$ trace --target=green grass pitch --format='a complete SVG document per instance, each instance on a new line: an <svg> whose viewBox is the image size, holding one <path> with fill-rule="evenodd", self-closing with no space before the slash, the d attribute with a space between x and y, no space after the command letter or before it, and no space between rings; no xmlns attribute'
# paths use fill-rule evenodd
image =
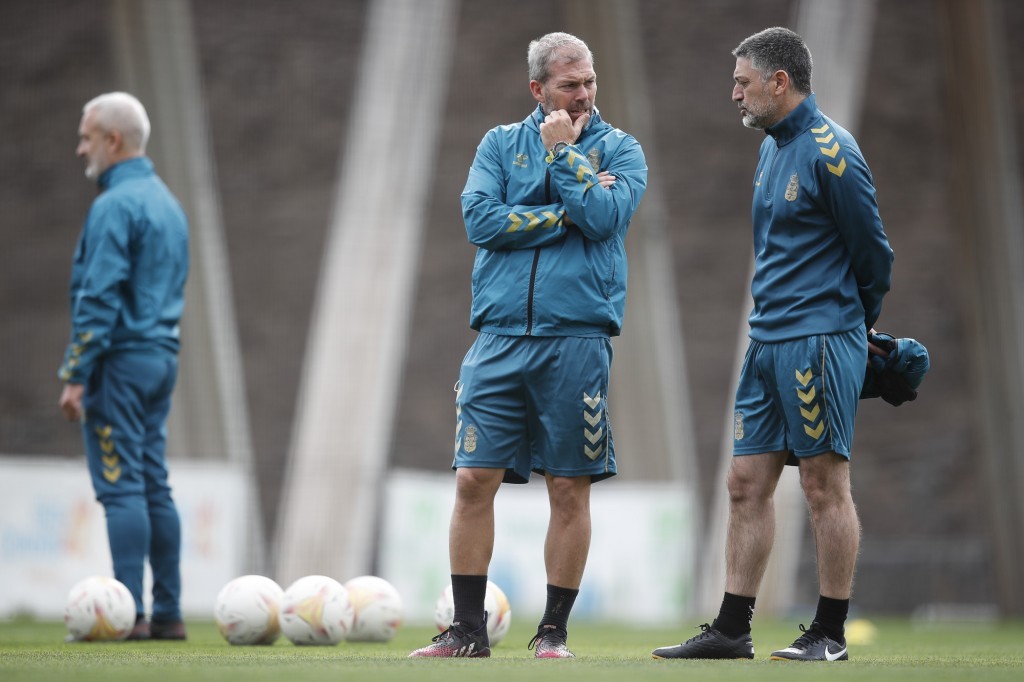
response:
<svg viewBox="0 0 1024 682"><path fill-rule="evenodd" d="M603 625L573 624L568 642L579 658L566 661L536 661L525 647L534 631L529 623L515 623L507 638L494 648L492 658L480 660L407 659L408 652L428 642L433 629L404 627L392 642L385 644L340 644L334 647L297 647L282 639L270 647L232 647L222 640L211 622L189 622L189 642L104 643L63 643L63 624L26 621L0 622L0 678L3 682L69 680L198 682L231 680L289 682L372 680L378 682L405 680L420 682L488 682L521 681L541 682L662 680L798 682L802 680L885 680L941 682L945 680L1024 681L1024 622L987 627L953 626L914 628L905 620L873 620L878 632L873 643L849 646L851 661L827 664L767 661L769 651L789 645L798 633L795 622L755 623L754 639L757 658L753 661L662 661L650 659L651 649L690 637L698 630L639 630Z"/></svg>

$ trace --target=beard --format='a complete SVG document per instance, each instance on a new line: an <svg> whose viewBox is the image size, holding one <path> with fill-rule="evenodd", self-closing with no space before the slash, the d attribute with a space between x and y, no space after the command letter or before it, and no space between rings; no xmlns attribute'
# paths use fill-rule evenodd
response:
<svg viewBox="0 0 1024 682"><path fill-rule="evenodd" d="M592 113L593 105L593 100L588 100L585 104L581 106L575 103L568 108L566 110L574 121L581 115L585 113ZM558 109L551 98L545 93L543 108L544 115L547 115Z"/></svg>
<svg viewBox="0 0 1024 682"><path fill-rule="evenodd" d="M745 101L744 106L745 112L742 116L742 122L745 127L763 130L776 122L778 107L774 100L766 99L759 101L755 100L749 101Z"/></svg>

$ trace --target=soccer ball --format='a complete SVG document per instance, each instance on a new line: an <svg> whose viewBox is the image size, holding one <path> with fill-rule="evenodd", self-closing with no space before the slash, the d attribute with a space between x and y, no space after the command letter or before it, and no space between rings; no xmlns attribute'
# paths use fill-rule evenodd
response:
<svg viewBox="0 0 1024 682"><path fill-rule="evenodd" d="M285 590L279 615L281 630L289 640L298 645L334 645L343 640L352 627L354 614L346 588L331 577L319 575L310 575L297 580Z"/></svg>
<svg viewBox="0 0 1024 682"><path fill-rule="evenodd" d="M219 632L230 644L237 645L272 644L280 636L279 611L284 592L278 584L269 578L257 575L245 575L229 581L219 593L215 601L214 616Z"/></svg>
<svg viewBox="0 0 1024 682"><path fill-rule="evenodd" d="M511 623L511 609L509 600L503 591L495 584L489 581L487 591L489 595L493 596L493 609L488 611L488 634L491 645L496 645L508 634ZM485 611L487 605L485 597Z"/></svg>
<svg viewBox="0 0 1024 682"><path fill-rule="evenodd" d="M487 629L490 646L496 646L507 634L511 625L511 610L509 601L503 591L493 581L488 581L484 604L484 608L487 615ZM439 631L443 631L449 627L454 619L454 600L450 582L438 599L435 609L435 624Z"/></svg>
<svg viewBox="0 0 1024 682"><path fill-rule="evenodd" d="M125 639L132 631L136 618L136 605L133 597L125 585L115 579L101 576L94 576L85 579L73 586L69 593L65 610L64 620L72 639L78 641L101 641Z"/></svg>
<svg viewBox="0 0 1024 682"><path fill-rule="evenodd" d="M352 627L347 636L347 641L372 642L386 642L392 639L401 623L403 609L399 592L387 581L371 574L350 579L344 584L354 611L354 619Z"/></svg>

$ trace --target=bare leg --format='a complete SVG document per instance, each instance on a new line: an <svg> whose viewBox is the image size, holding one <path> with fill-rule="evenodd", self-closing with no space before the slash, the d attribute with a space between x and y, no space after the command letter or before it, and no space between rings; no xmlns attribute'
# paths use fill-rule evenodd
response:
<svg viewBox="0 0 1024 682"><path fill-rule="evenodd" d="M834 599L850 599L855 566L859 549L860 527L857 511L852 498L849 461L831 452L818 456L802 459L800 465L801 483L809 509L816 546L817 563L821 595Z"/></svg>
<svg viewBox="0 0 1024 682"><path fill-rule="evenodd" d="M546 479L551 512L544 550L548 583L565 588L578 589L584 572L591 540L591 522L589 502L591 479L587 476L567 478L547 475Z"/></svg>
<svg viewBox="0 0 1024 682"><path fill-rule="evenodd" d="M775 528L775 516L773 496L787 456L786 452L777 452L753 455L733 456L727 483L730 496L730 511L726 551L726 592L747 597L756 597L763 577L774 540Z"/></svg>
<svg viewBox="0 0 1024 682"><path fill-rule="evenodd" d="M450 524L449 549L451 572L458 575L486 575L493 550L494 540L494 515L493 502L504 475L504 469L461 468L456 471L456 499Z"/></svg>

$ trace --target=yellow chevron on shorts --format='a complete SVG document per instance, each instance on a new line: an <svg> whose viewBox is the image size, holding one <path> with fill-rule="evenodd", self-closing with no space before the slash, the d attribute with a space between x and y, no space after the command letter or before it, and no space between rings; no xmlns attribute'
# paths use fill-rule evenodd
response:
<svg viewBox="0 0 1024 682"><path fill-rule="evenodd" d="M582 398L585 405L583 416L587 425L583 429L584 437L590 444L584 443L584 453L590 460L596 460L605 450L605 444L603 440L605 432L601 422L604 410L601 406L602 397L599 391L593 398L585 391Z"/></svg>
<svg viewBox="0 0 1024 682"><path fill-rule="evenodd" d="M824 428L824 421L820 421L817 426L813 429L808 425L804 425L804 429L807 434L814 439L818 439L822 435Z"/></svg>
<svg viewBox="0 0 1024 682"><path fill-rule="evenodd" d="M806 387L810 381L813 377L812 371L809 367L802 375L799 370L795 370L795 374L796 378L800 383L801 385Z"/></svg>
<svg viewBox="0 0 1024 682"><path fill-rule="evenodd" d="M113 469L104 469L102 472L103 477L110 483L116 483L120 476L122 471L120 467L116 467Z"/></svg>
<svg viewBox="0 0 1024 682"><path fill-rule="evenodd" d="M795 389L798 396L804 404L809 404L815 400L816 394L815 386L811 386L809 390L805 392L799 389Z"/></svg>
<svg viewBox="0 0 1024 682"><path fill-rule="evenodd" d="M812 410L808 410L802 407L800 409L801 415L808 421L813 423L817 418L820 412L820 406L817 404L815 404Z"/></svg>

